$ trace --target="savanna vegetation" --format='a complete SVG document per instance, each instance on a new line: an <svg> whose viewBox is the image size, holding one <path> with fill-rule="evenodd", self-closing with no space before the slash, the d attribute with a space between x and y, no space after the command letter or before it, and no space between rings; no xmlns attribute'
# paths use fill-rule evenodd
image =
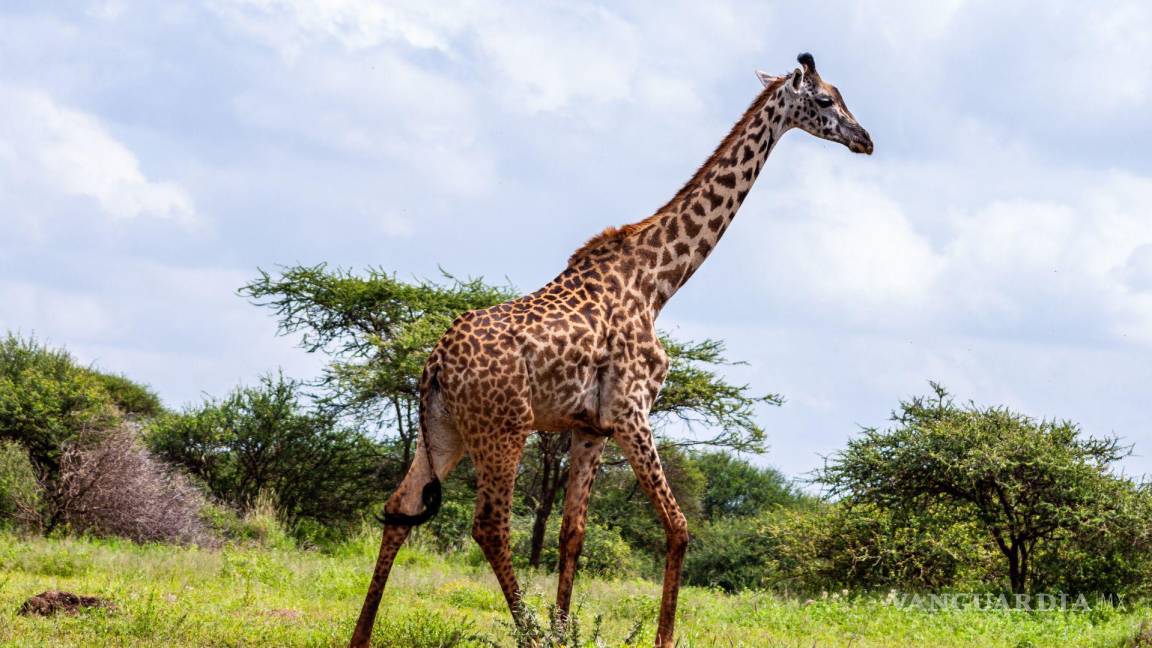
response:
<svg viewBox="0 0 1152 648"><path fill-rule="evenodd" d="M0 646L82 646L86 648L244 646L293 647L346 645L379 541L373 528L322 551L301 551L286 537L230 543L219 550L166 544L134 544L126 540L58 537L47 539L0 535L0 568L4 573L0 597ZM1098 606L1090 611L1069 613L960 610L943 613L902 607L886 594L839 593L805 599L752 588L730 595L711 588L687 587L681 592L680 646L700 648L738 646L796 648L853 646L867 648L1096 646L1114 648L1149 645L1136 642L1147 609ZM436 648L486 648L515 645L515 636L503 598L485 562L469 552L443 553L421 533L401 550L374 634L374 646ZM579 622L563 644L552 637L538 643L547 646L651 646L660 583L640 577L610 578L591 576L579 579L573 608ZM25 595L49 588L96 594L114 601L116 608L46 618L14 615ZM524 570L521 581L536 622L529 633L547 638L548 603L555 594L555 579L544 571ZM1145 626L1145 637L1152 637L1152 626Z"/></svg>
<svg viewBox="0 0 1152 648"><path fill-rule="evenodd" d="M446 275L437 281L404 281L379 269L357 274L320 265L261 272L239 294L277 318L282 332L299 337L304 350L328 359L320 376L286 377L276 371L227 393L171 410L144 384L82 364L64 349L9 332L0 345L0 643L15 645L339 645L348 637L374 558L374 515L401 476L415 449L417 382L424 359L441 332L463 311L504 301L514 289ZM766 451L765 427L784 397L725 378L730 361L720 340L686 340L663 336L672 367L653 412L661 458L693 534L686 564L682 627L685 645L1136 645L1152 588L1152 488L1115 470L1129 448L1113 437L1087 434L1071 421L1033 417L1000 406L958 402L941 386L897 402L888 426L861 430L816 473L791 479L756 458ZM518 479L514 510L514 555L526 581L544 645L614 645L651 642L664 534L625 461L609 449L596 479L577 595L581 621L564 640L549 635L547 606L567 471L567 434L533 437ZM403 552L376 629L382 646L502 645L516 642L502 599L469 535L474 477L466 460L446 482L444 506ZM1060 612L929 611L905 604L909 597L944 592L1021 596L1058 592L1085 596L1092 608ZM15 616L21 599L54 588L94 593L114 601L116 608L45 620Z"/></svg>

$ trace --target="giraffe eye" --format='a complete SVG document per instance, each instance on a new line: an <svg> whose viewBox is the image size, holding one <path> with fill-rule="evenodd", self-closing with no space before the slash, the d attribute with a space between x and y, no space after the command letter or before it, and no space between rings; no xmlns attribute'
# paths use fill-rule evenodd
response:
<svg viewBox="0 0 1152 648"><path fill-rule="evenodd" d="M815 100L817 104L820 108L826 108L831 107L834 103L832 99L825 97L817 97Z"/></svg>

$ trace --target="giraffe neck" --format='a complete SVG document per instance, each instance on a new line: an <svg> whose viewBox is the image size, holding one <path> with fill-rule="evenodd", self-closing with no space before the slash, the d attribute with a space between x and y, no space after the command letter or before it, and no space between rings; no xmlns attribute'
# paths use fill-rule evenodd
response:
<svg viewBox="0 0 1152 648"><path fill-rule="evenodd" d="M713 250L736 214L780 137L791 126L786 94L779 83L768 88L760 95L697 173L673 199L646 221L637 225L637 241L630 253L636 255L637 266L646 277L655 314L689 279Z"/></svg>

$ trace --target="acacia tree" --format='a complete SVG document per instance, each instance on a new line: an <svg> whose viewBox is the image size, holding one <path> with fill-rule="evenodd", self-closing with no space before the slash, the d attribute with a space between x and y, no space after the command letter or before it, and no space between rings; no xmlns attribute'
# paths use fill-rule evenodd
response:
<svg viewBox="0 0 1152 648"><path fill-rule="evenodd" d="M1116 438L1084 437L1076 425L1067 421L1037 420L1002 407L957 406L944 388L932 382L933 395L904 401L892 416L895 426L887 430L869 428L829 460L816 479L849 504L871 504L888 511L934 511L976 524L1006 561L1009 585L1014 593L1026 592L1033 586L1036 554L1059 534L1073 534L1111 517L1112 496L1120 479L1111 475L1110 466L1129 452Z"/></svg>
<svg viewBox="0 0 1152 648"><path fill-rule="evenodd" d="M398 470L408 465L418 432L419 377L424 363L435 342L457 316L466 311L490 306L515 297L512 287L488 285L480 279L461 279L445 272L441 283L422 279L406 282L381 270L370 268L364 276L324 265L284 267L276 276L265 271L238 291L257 305L271 308L279 320L281 334L299 334L304 350L327 353L332 359L314 386L319 388L318 403L334 414L353 417L393 435L399 447ZM664 444L681 447L703 445L740 451L763 452L764 433L755 420L757 406L782 404L783 399L777 394L757 395L746 385L728 383L718 371L721 367L740 363L727 361L721 340L679 341L664 335L662 341L671 361L667 380L652 409L653 424ZM520 483L526 487L523 499L535 518L530 555L532 565L539 563L546 525L567 480L566 458L570 434L537 435L528 449Z"/></svg>

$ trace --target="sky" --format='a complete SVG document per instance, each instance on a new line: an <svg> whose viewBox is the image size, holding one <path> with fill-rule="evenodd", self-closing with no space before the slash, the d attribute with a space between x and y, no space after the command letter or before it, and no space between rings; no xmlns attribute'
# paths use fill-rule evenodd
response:
<svg viewBox="0 0 1152 648"><path fill-rule="evenodd" d="M235 294L261 268L324 262L349 269L380 267L404 277L435 277L439 268L532 291L556 276L575 247L606 226L641 220L668 199L704 160L761 88L754 70L785 74L806 50L876 141L870 158L794 130L783 138L718 250L660 315L659 327L680 338L722 338L742 365L726 371L730 379L788 399L759 413L771 448L757 460L798 476L813 470L864 426L884 426L901 399L928 392L928 380L940 381L961 401L1005 405L1038 418L1072 419L1091 435L1118 435L1136 447L1122 469L1130 475L1152 474L1152 68L1152 4L1145 2L864 1L854 2L376 2L368 0L252 0L59 2L7 0L0 4L0 327L68 348L79 360L150 384L173 408L221 394L278 367L298 379L315 376L324 361L277 334L273 317Z"/></svg>

